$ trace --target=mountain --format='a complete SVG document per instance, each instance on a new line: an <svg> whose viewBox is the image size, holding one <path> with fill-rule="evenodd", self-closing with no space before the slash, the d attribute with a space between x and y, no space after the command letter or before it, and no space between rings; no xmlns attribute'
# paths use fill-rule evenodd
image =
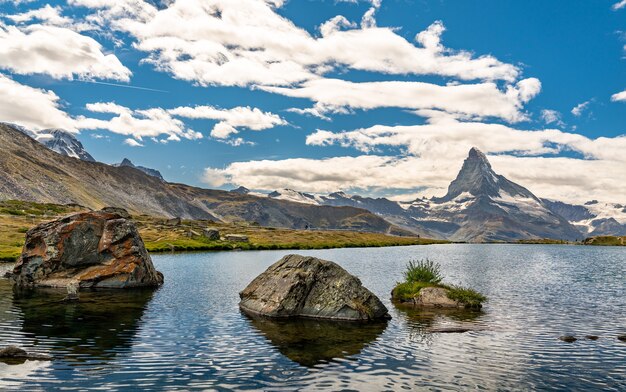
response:
<svg viewBox="0 0 626 392"><path fill-rule="evenodd" d="M377 232L405 235L410 233L391 224L381 217L359 208L310 205L225 191L204 189L163 181L135 168L124 166L116 167L97 162L82 161L61 155L47 148L11 125L0 124L0 200L12 199L61 204L75 203L93 209L111 206L123 207L135 214L196 219L206 219L228 222L255 222L263 226L292 228L343 229Z"/></svg>
<svg viewBox="0 0 626 392"><path fill-rule="evenodd" d="M372 198L338 192L327 195L315 195L289 190L274 191L268 197L285 199L313 205L348 206L365 209L385 218L389 222L423 236L461 241L479 242L488 241L515 241L519 239L548 238L573 240L582 238L583 234L558 213L552 210L550 205L527 189L494 172L486 156L476 148L472 148L456 178L450 184L447 193L443 197L427 199L422 198L409 202L398 202L383 198ZM612 223L607 221L603 224L607 229Z"/></svg>
<svg viewBox="0 0 626 392"><path fill-rule="evenodd" d="M614 203L601 203L595 200L587 202L583 205L575 205L547 199L542 199L546 206L552 211L562 216L581 231L586 236L601 236L605 235L618 236L626 236L626 205Z"/></svg>
<svg viewBox="0 0 626 392"><path fill-rule="evenodd" d="M115 165L113 166L122 167L129 167L137 169L149 175L157 178L161 180L165 180L164 179L159 171L155 169L147 168L148 167L134 165L129 159L125 158L124 158L121 163Z"/></svg>
<svg viewBox="0 0 626 392"><path fill-rule="evenodd" d="M46 129L41 131L37 135L36 140L43 144L51 150L66 156L79 159L84 161L95 162L95 160L84 148L81 142L74 136L70 133L62 129Z"/></svg>
<svg viewBox="0 0 626 392"><path fill-rule="evenodd" d="M36 140L51 150L65 156L71 157L91 162L95 162L95 160L84 148L81 142L74 136L70 133L62 129L46 129L36 132L33 131L25 127L15 124L3 122L0 122L0 125L4 125L20 132Z"/></svg>

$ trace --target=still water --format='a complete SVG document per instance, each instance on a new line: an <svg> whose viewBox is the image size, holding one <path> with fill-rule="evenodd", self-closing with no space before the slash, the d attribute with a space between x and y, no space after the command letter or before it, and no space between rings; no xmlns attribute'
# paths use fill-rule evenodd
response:
<svg viewBox="0 0 626 392"><path fill-rule="evenodd" d="M52 362L30 361L16 365L0 364L0 390L100 389L105 390L294 390L412 390L424 388L443 390L626 390L626 344L615 337L626 332L626 249L614 247L461 244L369 249L345 249L296 252L332 260L360 278L364 284L383 300L393 318L389 323L366 325L310 321L278 322L246 318L237 308L238 293L258 274L289 251L234 252L158 255L152 257L156 266L165 276L165 285L155 292L135 291L120 293L81 293L80 304L58 304L64 292L14 293L6 280L0 280L0 346L15 344L34 352L53 355ZM409 259L429 258L441 264L446 282L471 286L490 298L482 312L419 312L392 306L388 295ZM465 333L431 333L432 327L469 326L473 330ZM568 333L581 339L573 343L564 343L557 338ZM599 335L599 340L585 340L584 335Z"/></svg>

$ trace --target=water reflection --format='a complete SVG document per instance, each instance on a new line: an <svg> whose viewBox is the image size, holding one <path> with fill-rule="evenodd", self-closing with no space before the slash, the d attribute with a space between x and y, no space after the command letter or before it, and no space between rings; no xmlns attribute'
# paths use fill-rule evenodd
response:
<svg viewBox="0 0 626 392"><path fill-rule="evenodd" d="M33 337L32 344L36 347L40 344L48 344L53 343L50 354L57 358L61 353L65 355L65 359L75 361L92 360L109 361L122 352L128 351L139 328L141 319L147 306L153 295L153 290L138 290L81 292L79 302L62 302L65 295L63 291L38 289L36 290L14 290L13 306L21 315L21 328L24 335Z"/></svg>
<svg viewBox="0 0 626 392"><path fill-rule="evenodd" d="M405 322L408 328L409 336L412 341L427 343L431 341L434 333L452 328L457 328L471 330L484 330L485 326L482 320L485 316L484 312L479 310L461 309L427 308L421 308L403 304L394 304L397 313Z"/></svg>
<svg viewBox="0 0 626 392"><path fill-rule="evenodd" d="M271 319L264 317L257 317L244 314L252 326L264 335L269 341L274 346L285 356L295 362L308 367L359 354L365 347L377 339L384 331L387 326L387 321L372 322L368 323L320 320L302 318L288 319Z"/></svg>

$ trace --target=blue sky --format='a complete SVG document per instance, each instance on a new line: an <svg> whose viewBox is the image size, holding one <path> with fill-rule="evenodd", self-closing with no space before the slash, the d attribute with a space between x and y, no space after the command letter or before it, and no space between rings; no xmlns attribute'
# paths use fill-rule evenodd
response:
<svg viewBox="0 0 626 392"><path fill-rule="evenodd" d="M591 198L625 202L626 143L626 81L626 6L617 1L466 1L384 0L380 1L244 0L170 1L157 7L140 1L72 0L67 2L1 1L0 71L4 97L0 97L0 119L38 129L56 126L75 132L86 148L99 161L112 164L126 157L139 164L160 170L169 181L226 189L240 185L261 190L289 187L312 192L349 191L400 198L440 195L454 177L469 147L476 145L489 155L495 169L542 196L580 202ZM209 114L197 106L211 106Z"/></svg>

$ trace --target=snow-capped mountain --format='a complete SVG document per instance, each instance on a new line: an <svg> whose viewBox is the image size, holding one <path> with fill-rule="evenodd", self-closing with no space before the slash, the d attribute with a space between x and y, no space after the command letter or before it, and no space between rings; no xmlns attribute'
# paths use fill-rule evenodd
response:
<svg viewBox="0 0 626 392"><path fill-rule="evenodd" d="M62 129L46 129L37 133L36 140L43 144L50 149L60 154L70 157L76 158L84 161L95 162L95 160L84 148L81 142L74 136L70 133Z"/></svg>
<svg viewBox="0 0 626 392"><path fill-rule="evenodd" d="M290 189L283 189L279 190L276 190L266 195L270 198L279 200L283 200L301 203L307 204L320 205L324 204L322 199L318 196L311 194L300 192Z"/></svg>
<svg viewBox="0 0 626 392"><path fill-rule="evenodd" d="M337 192L326 195L316 195L288 189L271 192L268 197L308 204L357 207L368 210L399 226L424 236L463 241L510 241L533 238L544 238L576 240L586 236L575 227L548 203L534 195L531 191L494 172L486 156L476 148L472 148L459 173L448 189L446 195L429 199L421 198L408 202L398 202L383 198L373 198ZM589 219L600 216L588 213L581 215L580 219ZM605 222L604 226L609 226L611 222Z"/></svg>
<svg viewBox="0 0 626 392"><path fill-rule="evenodd" d="M602 203L595 200L587 202L583 205L574 205L565 203L558 201L544 199L543 202L554 212L562 216L581 231L586 236L610 235L621 236L626 236L626 204L608 203Z"/></svg>
<svg viewBox="0 0 626 392"><path fill-rule="evenodd" d="M124 158L119 164L116 164L112 166L123 167L131 167L139 170L151 176L164 180L164 179L159 171L155 169L147 168L148 167L134 165L128 158Z"/></svg>
<svg viewBox="0 0 626 392"><path fill-rule="evenodd" d="M77 138L67 131L62 129L46 129L36 132L20 125L2 122L4 124L36 140L51 150L56 152L62 155L80 159L84 161L95 162L95 160L85 149L82 144Z"/></svg>

